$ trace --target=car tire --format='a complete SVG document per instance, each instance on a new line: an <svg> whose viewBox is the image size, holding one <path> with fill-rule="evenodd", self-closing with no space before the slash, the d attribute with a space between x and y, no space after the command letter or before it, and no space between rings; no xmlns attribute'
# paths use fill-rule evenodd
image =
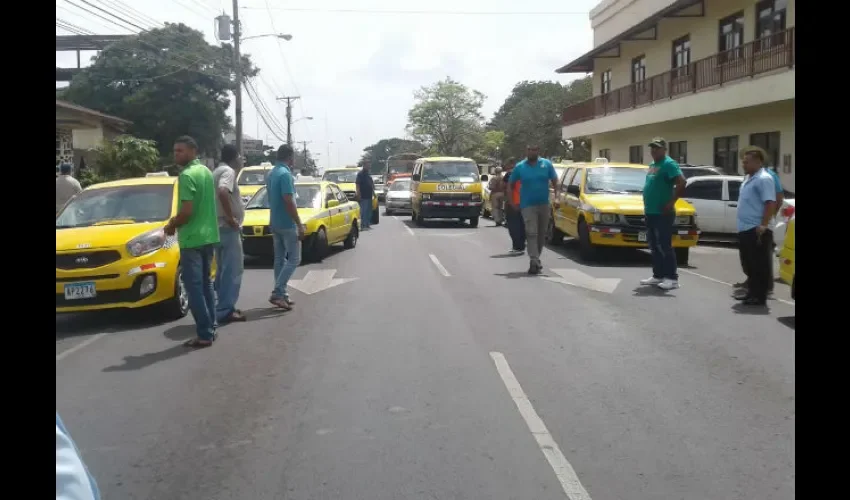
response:
<svg viewBox="0 0 850 500"><path fill-rule="evenodd" d="M486 207L484 203L482 203L481 213L481 217L488 218L492 215L491 214L490 211L486 210Z"/></svg>
<svg viewBox="0 0 850 500"><path fill-rule="evenodd" d="M373 210L373 212L371 216L371 219L370 224L375 224L375 225L379 224L379 219L380 219L379 215L379 210L375 209L377 210Z"/></svg>
<svg viewBox="0 0 850 500"><path fill-rule="evenodd" d="M384 215L387 216L392 216L393 212L388 208L385 207L385 211Z"/></svg>
<svg viewBox="0 0 850 500"><path fill-rule="evenodd" d="M598 249L590 242L590 233L584 219L580 219L578 228L579 242L579 255L582 261L594 261L598 256Z"/></svg>
<svg viewBox="0 0 850 500"><path fill-rule="evenodd" d="M350 231L343 243L344 249L352 249L356 247L357 241L359 237L359 230L357 224L357 220L354 220L351 227Z"/></svg>
<svg viewBox="0 0 850 500"><path fill-rule="evenodd" d="M477 228L479 224L479 218L480 217L476 216L469 219L469 226L472 228Z"/></svg>
<svg viewBox="0 0 850 500"><path fill-rule="evenodd" d="M316 263L321 263L328 254L329 250L329 246L326 232L324 227L320 227L317 232L315 238L312 251L312 255L310 260Z"/></svg>
<svg viewBox="0 0 850 500"><path fill-rule="evenodd" d="M552 245L560 245L563 241L564 233L555 227L554 219L554 215L550 213L550 218L549 222L547 226L546 238L546 242Z"/></svg>
<svg viewBox="0 0 850 500"><path fill-rule="evenodd" d="M182 278L182 266L178 265L175 279L174 296L161 304L161 308L163 316L170 320L178 320L186 316L189 312L188 293Z"/></svg>
<svg viewBox="0 0 850 500"><path fill-rule="evenodd" d="M416 224L420 226L424 225L424 218L418 213L417 212L414 216L414 220Z"/></svg>
<svg viewBox="0 0 850 500"><path fill-rule="evenodd" d="M674 253L676 257L677 265L681 267L685 267L689 265L689 248L674 248Z"/></svg>

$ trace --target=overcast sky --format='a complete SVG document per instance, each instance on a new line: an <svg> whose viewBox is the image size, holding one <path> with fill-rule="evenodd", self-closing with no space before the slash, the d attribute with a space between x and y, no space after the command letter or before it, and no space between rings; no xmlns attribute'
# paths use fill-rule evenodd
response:
<svg viewBox="0 0 850 500"><path fill-rule="evenodd" d="M486 94L485 114L488 118L498 109L514 85L521 80L555 80L565 83L581 75L556 75L553 70L590 49L593 41L587 13L599 0L531 0L524 2L505 0L431 0L423 2L380 0L240 0L240 15L245 37L277 32L292 34L292 41L263 38L245 41L242 48L262 70L255 82L262 100L283 124L285 107L274 99L282 95L298 95L302 98L294 106L294 119L312 115L313 120L301 120L293 126L294 141L307 141L321 166L327 166L328 151L332 167L356 162L363 148L385 137L404 137L408 111L413 102L413 91L448 76ZM202 31L210 42L215 44L214 18L223 11L232 16L232 0L57 0L56 17L98 34L129 33L94 13L113 19L92 5L128 19L140 14L159 22L182 22ZM275 145L282 143L262 121L246 94L244 101L244 133ZM57 53L57 67L72 67L77 63L73 53ZM56 34L70 34L58 28Z"/></svg>

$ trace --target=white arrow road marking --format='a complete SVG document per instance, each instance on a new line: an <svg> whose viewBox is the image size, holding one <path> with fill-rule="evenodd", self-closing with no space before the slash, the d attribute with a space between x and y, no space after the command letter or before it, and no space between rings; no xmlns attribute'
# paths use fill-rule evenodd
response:
<svg viewBox="0 0 850 500"><path fill-rule="evenodd" d="M576 269L550 269L560 277L543 277L543 279L548 281L580 287L604 293L613 293L622 279L614 278L596 278Z"/></svg>
<svg viewBox="0 0 850 500"><path fill-rule="evenodd" d="M312 270L308 271L304 278L299 280L290 280L289 285L303 293L309 295L358 279L356 278L334 278L336 271L335 269L322 269L320 270Z"/></svg>

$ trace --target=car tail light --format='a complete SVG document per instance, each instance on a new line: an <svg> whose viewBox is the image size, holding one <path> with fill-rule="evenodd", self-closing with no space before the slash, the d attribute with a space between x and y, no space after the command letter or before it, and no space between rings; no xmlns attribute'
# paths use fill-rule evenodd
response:
<svg viewBox="0 0 850 500"><path fill-rule="evenodd" d="M784 208L781 215L787 219L794 215L795 210L794 206L789 205Z"/></svg>

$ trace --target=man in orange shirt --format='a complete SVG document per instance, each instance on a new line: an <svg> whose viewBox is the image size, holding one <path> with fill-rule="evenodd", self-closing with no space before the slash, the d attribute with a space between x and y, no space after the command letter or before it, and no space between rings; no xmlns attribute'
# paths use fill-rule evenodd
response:
<svg viewBox="0 0 850 500"><path fill-rule="evenodd" d="M505 162L503 169L505 172L504 178L505 200L505 214L507 225L512 242L512 247L510 253L518 255L524 253L526 240L524 222L519 206L520 187L521 182L516 182L512 191L508 180L515 165L516 161L512 158Z"/></svg>

